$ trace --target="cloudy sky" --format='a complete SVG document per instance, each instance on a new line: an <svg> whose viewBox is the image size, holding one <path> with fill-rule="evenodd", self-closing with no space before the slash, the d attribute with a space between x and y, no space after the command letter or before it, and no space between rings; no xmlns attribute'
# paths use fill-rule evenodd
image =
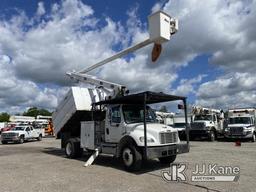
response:
<svg viewBox="0 0 256 192"><path fill-rule="evenodd" d="M65 75L66 71L78 70L89 66L125 48L148 38L147 21L147 16L160 9L175 17L179 20L179 32L172 37L171 41L164 44L161 58L155 63L151 62L150 57L152 46L145 47L132 55L113 62L93 72L104 79L125 85L133 92L145 90L157 91L186 96L191 104L225 108L234 107L255 106L256 100L256 18L256 1L250 0L209 0L205 1L195 0L173 0L169 1L137 0L126 1L110 0L101 1L97 0L49 0L45 1L27 0L2 0L0 6L0 111L18 112L32 106L47 108L53 110L66 92L72 83Z"/></svg>

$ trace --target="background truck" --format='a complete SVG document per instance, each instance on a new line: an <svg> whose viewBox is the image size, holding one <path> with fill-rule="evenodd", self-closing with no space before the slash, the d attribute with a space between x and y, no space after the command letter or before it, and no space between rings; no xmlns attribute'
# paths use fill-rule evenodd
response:
<svg viewBox="0 0 256 192"><path fill-rule="evenodd" d="M224 132L224 115L223 111L215 109L199 107L193 107L192 113L193 115L193 121L190 126L190 137L193 138L207 138L211 141L215 141L218 137L223 136Z"/></svg>
<svg viewBox="0 0 256 192"><path fill-rule="evenodd" d="M177 130L179 134L179 138L181 139L185 139L186 141L186 125L185 114L175 114L173 117L173 123L172 127L176 129ZM187 122L190 126L191 120L191 115L188 115L187 118Z"/></svg>
<svg viewBox="0 0 256 192"><path fill-rule="evenodd" d="M157 117L158 122L163 124L171 126L172 124L173 126L173 119L174 113L168 112L163 112L157 111L155 112Z"/></svg>
<svg viewBox="0 0 256 192"><path fill-rule="evenodd" d="M228 110L228 126L225 130L225 138L247 139L249 139L253 142L255 142L256 137L255 136L256 132L255 125L256 109L254 108L242 108L238 109L232 109Z"/></svg>
<svg viewBox="0 0 256 192"><path fill-rule="evenodd" d="M82 155L83 150L91 151L92 155L87 161L85 166L90 165L99 154L109 154L122 159L123 164L126 169L130 171L139 169L143 160L157 158L163 163L170 163L174 161L177 154L189 151L189 141L181 143L179 139L177 130L165 125L157 123L155 114L149 105L156 103L181 100L185 107L185 116L187 113L186 97L168 95L163 93L148 92L143 92L135 94L130 94L126 87L122 85L102 80L87 74L88 72L105 64L151 43L156 43L153 49L152 58L153 62L159 56L161 49L161 43L169 40L171 35L177 31L177 21L165 13L160 11L149 16L149 20L150 38L134 46L120 52L115 55L78 72L67 73L72 79L92 85L93 88L72 87L64 99L58 106L56 110L53 114L53 120L55 135L61 138L61 145L65 150L67 157L72 158L78 157Z"/></svg>
<svg viewBox="0 0 256 192"><path fill-rule="evenodd" d="M1 140L2 144L7 144L8 142L12 142L21 143L21 144L25 141L29 140L36 139L39 141L43 140L42 139L42 137L44 130L42 129L35 129L31 126L17 126L8 131L6 131L1 134Z"/></svg>

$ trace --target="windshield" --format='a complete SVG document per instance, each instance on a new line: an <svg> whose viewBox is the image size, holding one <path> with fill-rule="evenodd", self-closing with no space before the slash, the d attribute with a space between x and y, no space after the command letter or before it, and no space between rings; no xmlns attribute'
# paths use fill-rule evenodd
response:
<svg viewBox="0 0 256 192"><path fill-rule="evenodd" d="M207 120L212 121L212 115L196 115L194 119L195 121L198 120Z"/></svg>
<svg viewBox="0 0 256 192"><path fill-rule="evenodd" d="M11 130L22 131L26 128L24 127L16 127Z"/></svg>
<svg viewBox="0 0 256 192"><path fill-rule="evenodd" d="M185 128L185 125L187 124L183 123L174 123L174 128Z"/></svg>
<svg viewBox="0 0 256 192"><path fill-rule="evenodd" d="M236 117L234 118L229 118L229 124L250 124L251 122L250 121L250 117Z"/></svg>
<svg viewBox="0 0 256 192"><path fill-rule="evenodd" d="M136 123L143 122L143 121L144 114L143 105L124 105L122 109L123 109L124 118L126 123ZM152 110L148 105L146 108L146 121L149 122L157 122L155 113Z"/></svg>

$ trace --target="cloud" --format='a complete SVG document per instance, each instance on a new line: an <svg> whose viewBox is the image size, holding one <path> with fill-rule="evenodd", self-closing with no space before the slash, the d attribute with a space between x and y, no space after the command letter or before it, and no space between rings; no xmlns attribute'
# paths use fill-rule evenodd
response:
<svg viewBox="0 0 256 192"><path fill-rule="evenodd" d="M218 79L204 83L200 86L197 93L198 99L197 104L205 106L214 106L222 108L246 107L251 106L255 106L256 92L256 77L251 75L248 73L240 73L228 74Z"/></svg>
<svg viewBox="0 0 256 192"><path fill-rule="evenodd" d="M3 58L0 76L4 77L5 84L0 85L1 94L0 99L0 106L4 108L11 106L10 108L24 107L28 105L44 105L50 108L56 107L57 101L64 93L71 82L65 75L66 71L78 70L85 68L112 55L117 51L144 40L148 37L147 24L139 20L138 13L138 5L127 11L128 19L124 25L106 16L104 21L98 19L94 14L93 8L78 0L66 0L59 3L53 3L47 12L43 2L39 2L34 16L29 17L21 10L9 20L0 19L0 54ZM144 90L161 91L182 95L195 94L198 98L198 103L221 105L213 101L221 96L219 92L223 85L215 80L199 85L199 91L195 90L206 75L199 74L189 79L178 76L177 70L186 66L198 56L206 54L210 55L209 62L223 69L225 74L231 74L237 72L244 74L249 78L253 77L255 70L255 26L255 1L232 1L210 0L206 3L198 0L179 0L173 1L156 3L152 10L162 9L180 20L180 30L172 37L171 41L163 45L162 55L154 65L150 60L151 46L146 47L124 58L119 59L91 73L107 80L126 85L133 93ZM203 89L211 90L211 85L217 90L208 96ZM6 95L15 95L16 91L24 94L19 98L9 97ZM245 88L244 94L251 94L254 90ZM172 86L175 81L180 82L176 89ZM243 96L241 92L235 97L239 99ZM219 77L227 82L228 76ZM242 88L244 83L233 85ZM7 56L10 61L5 61ZM237 74L241 80L245 80ZM234 88L235 91L240 91Z"/></svg>

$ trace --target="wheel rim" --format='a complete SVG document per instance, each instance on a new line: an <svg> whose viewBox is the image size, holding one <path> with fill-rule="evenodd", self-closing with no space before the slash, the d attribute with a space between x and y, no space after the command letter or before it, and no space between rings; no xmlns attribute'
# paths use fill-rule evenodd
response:
<svg viewBox="0 0 256 192"><path fill-rule="evenodd" d="M131 166L134 160L134 157L131 150L132 149L126 148L123 150L122 159L123 157L123 161L126 166Z"/></svg>
<svg viewBox="0 0 256 192"><path fill-rule="evenodd" d="M66 153L69 157L70 156L72 152L72 148L71 143L68 143L66 146Z"/></svg>
<svg viewBox="0 0 256 192"><path fill-rule="evenodd" d="M215 139L215 135L213 131L211 134L211 140L214 140Z"/></svg>

